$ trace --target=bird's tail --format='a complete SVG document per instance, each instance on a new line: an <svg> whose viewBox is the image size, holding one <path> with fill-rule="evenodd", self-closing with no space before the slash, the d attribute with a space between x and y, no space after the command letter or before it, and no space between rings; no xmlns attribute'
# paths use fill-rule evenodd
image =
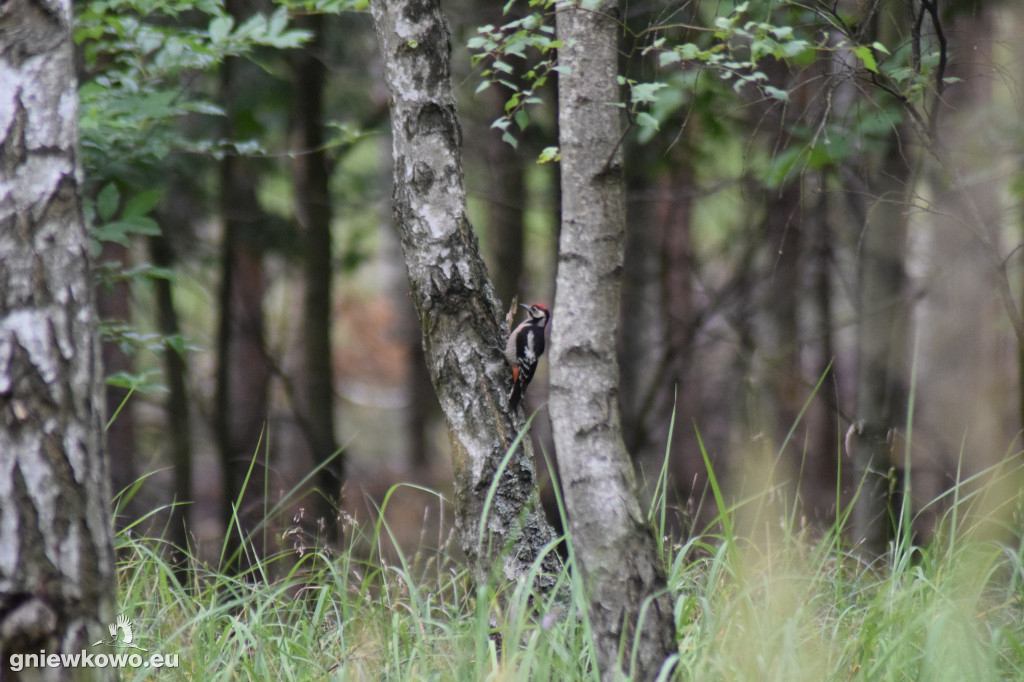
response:
<svg viewBox="0 0 1024 682"><path fill-rule="evenodd" d="M519 382L515 381L513 384L509 397L509 401L510 411L515 412L522 399L522 388Z"/></svg>

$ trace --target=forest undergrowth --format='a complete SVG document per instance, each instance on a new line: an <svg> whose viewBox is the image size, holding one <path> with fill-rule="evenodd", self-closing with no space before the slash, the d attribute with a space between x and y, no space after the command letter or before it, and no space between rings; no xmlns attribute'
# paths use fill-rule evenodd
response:
<svg viewBox="0 0 1024 682"><path fill-rule="evenodd" d="M707 500L714 520L683 538L665 537L666 521L677 512L666 503L665 472L652 486L649 516L653 532L662 534L661 551L673 599L678 647L659 678L678 680L1024 680L1024 551L1020 545L1021 509L1019 482L1019 455L994 468L959 482L933 503L945 510L929 542L915 545L910 509L896 514L895 535L885 556L868 561L846 540L849 500L827 529L803 522L792 496L776 485L731 499L710 467ZM162 541L122 531L117 538L120 611L131 619L140 642L151 652L178 654L178 668L127 668L123 679L268 680L596 680L583 588L572 568L572 540L567 537L560 597L532 595L527 583L475 586L448 530L403 552L384 514L390 501L410 485L397 485L381 501L377 518L364 522L346 518L344 547L331 549L308 542L291 542L302 534L294 524L281 537L282 551L265 558L250 556L251 569L237 577L191 558L175 565ZM622 642L622 656L628 661L632 642Z"/></svg>

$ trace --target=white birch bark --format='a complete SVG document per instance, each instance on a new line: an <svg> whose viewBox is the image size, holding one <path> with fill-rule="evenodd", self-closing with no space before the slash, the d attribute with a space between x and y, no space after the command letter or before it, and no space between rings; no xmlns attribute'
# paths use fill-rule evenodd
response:
<svg viewBox="0 0 1024 682"><path fill-rule="evenodd" d="M602 680L618 679L624 673L635 679L653 679L674 647L672 606L652 531L638 502L633 465L623 443L618 395L619 372L615 355L624 244L625 190L622 165L620 97L617 75L619 17L616 2L606 0L583 8L566 3L557 13L557 35L564 45L559 51L559 116L562 186L562 218L555 302L552 320L550 408L558 461L575 555L588 590L590 618ZM630 661L633 639L637 638L636 661Z"/></svg>
<svg viewBox="0 0 1024 682"><path fill-rule="evenodd" d="M114 570L110 523L108 471L102 444L103 425L100 362L88 253L90 243L81 208L81 175L77 160L77 98L70 30L70 1L15 0L0 7L0 646L5 667L14 652L79 653L107 635L107 624L113 621ZM114 679L114 670L43 668L21 671L21 680Z"/></svg>
<svg viewBox="0 0 1024 682"><path fill-rule="evenodd" d="M486 512L485 533L479 531L494 475L518 430L506 407L511 374L500 351L505 344L498 306L466 212L461 133L451 87L449 28L435 0L373 0L371 4L390 93L394 164L394 214L403 246L412 298L420 318L429 373L449 426L455 474L456 520L461 544L479 580L485 580L493 567L502 578L516 581L525 575L542 550L555 537L541 510L528 438L511 458ZM553 552L546 553L535 587L544 592L553 587L561 563Z"/></svg>

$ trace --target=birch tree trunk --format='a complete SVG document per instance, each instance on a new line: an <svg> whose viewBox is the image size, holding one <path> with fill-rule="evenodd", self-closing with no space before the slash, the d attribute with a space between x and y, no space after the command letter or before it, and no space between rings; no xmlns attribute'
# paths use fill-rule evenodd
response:
<svg viewBox="0 0 1024 682"><path fill-rule="evenodd" d="M107 463L103 447L103 402L100 355L88 252L90 244L81 207L81 176L77 156L77 98L70 30L70 2L20 0L0 8L0 549L0 657L6 679L12 653L77 654L105 636L107 624L113 621L114 572ZM38 668L21 671L19 680L107 680L116 677L113 669Z"/></svg>
<svg viewBox="0 0 1024 682"><path fill-rule="evenodd" d="M540 510L530 444L526 438L508 462L489 509L484 507L497 469L516 436L518 428L507 408L507 393L512 377L501 352L505 342L498 306L468 218L461 156L462 138L450 82L450 31L436 0L373 0L371 4L390 93L394 164L394 216L400 232L413 301L420 319L429 374L449 426L455 475L456 523L462 546L479 581L484 581L493 566L503 579L518 580L556 537ZM552 588L561 563L555 554L547 550L535 588L543 592ZM479 526L486 511L485 532Z"/></svg>
<svg viewBox="0 0 1024 682"><path fill-rule="evenodd" d="M590 623L594 633L597 660L602 680L618 679L624 672L637 680L653 679L675 646L672 606L651 528L647 523L637 498L634 471L622 440L615 345L624 244L625 190L622 168L620 109L612 104L620 100L617 72L618 9L615 0L605 0L587 9L566 5L557 14L557 35L564 45L559 51L559 114L562 191L562 223L552 331L550 409L558 461L575 555L588 590Z"/></svg>

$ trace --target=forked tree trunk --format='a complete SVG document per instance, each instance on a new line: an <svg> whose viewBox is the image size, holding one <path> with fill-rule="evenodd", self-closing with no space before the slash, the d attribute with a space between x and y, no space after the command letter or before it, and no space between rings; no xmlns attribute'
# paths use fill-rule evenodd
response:
<svg viewBox="0 0 1024 682"><path fill-rule="evenodd" d="M70 30L70 3L22 2L5 6L0 33L0 549L0 678L12 677L12 654L79 654L106 636L107 625L113 621L115 588L108 469L103 446L103 412L102 373L89 257L90 242L81 207L81 175L77 158L77 98ZM35 667L17 673L20 680L113 680L115 668Z"/></svg>
<svg viewBox="0 0 1024 682"><path fill-rule="evenodd" d="M521 580L543 551L541 574L534 586L543 592L552 589L561 563L549 546L555 536L540 507L529 439L511 457L488 508L486 503L494 477L520 426L508 413L507 393L512 377L500 350L505 342L498 306L466 211L461 132L451 88L449 27L435 0L373 0L371 4L390 93L394 164L394 216L400 232L413 301L421 321L428 372L449 425L455 474L456 522L462 546L479 581L486 580L493 569L500 579Z"/></svg>
<svg viewBox="0 0 1024 682"><path fill-rule="evenodd" d="M617 72L619 19L616 1L606 0L588 8L565 7L557 13L557 36L564 46L559 49L559 116L562 181L562 221L552 334L550 411L572 542L588 593L590 622L594 635L597 661L603 681L619 679L624 672L637 680L653 679L675 647L673 610L653 533L640 506L632 464L622 440L615 347L624 246L625 190L622 167L620 100Z"/></svg>

